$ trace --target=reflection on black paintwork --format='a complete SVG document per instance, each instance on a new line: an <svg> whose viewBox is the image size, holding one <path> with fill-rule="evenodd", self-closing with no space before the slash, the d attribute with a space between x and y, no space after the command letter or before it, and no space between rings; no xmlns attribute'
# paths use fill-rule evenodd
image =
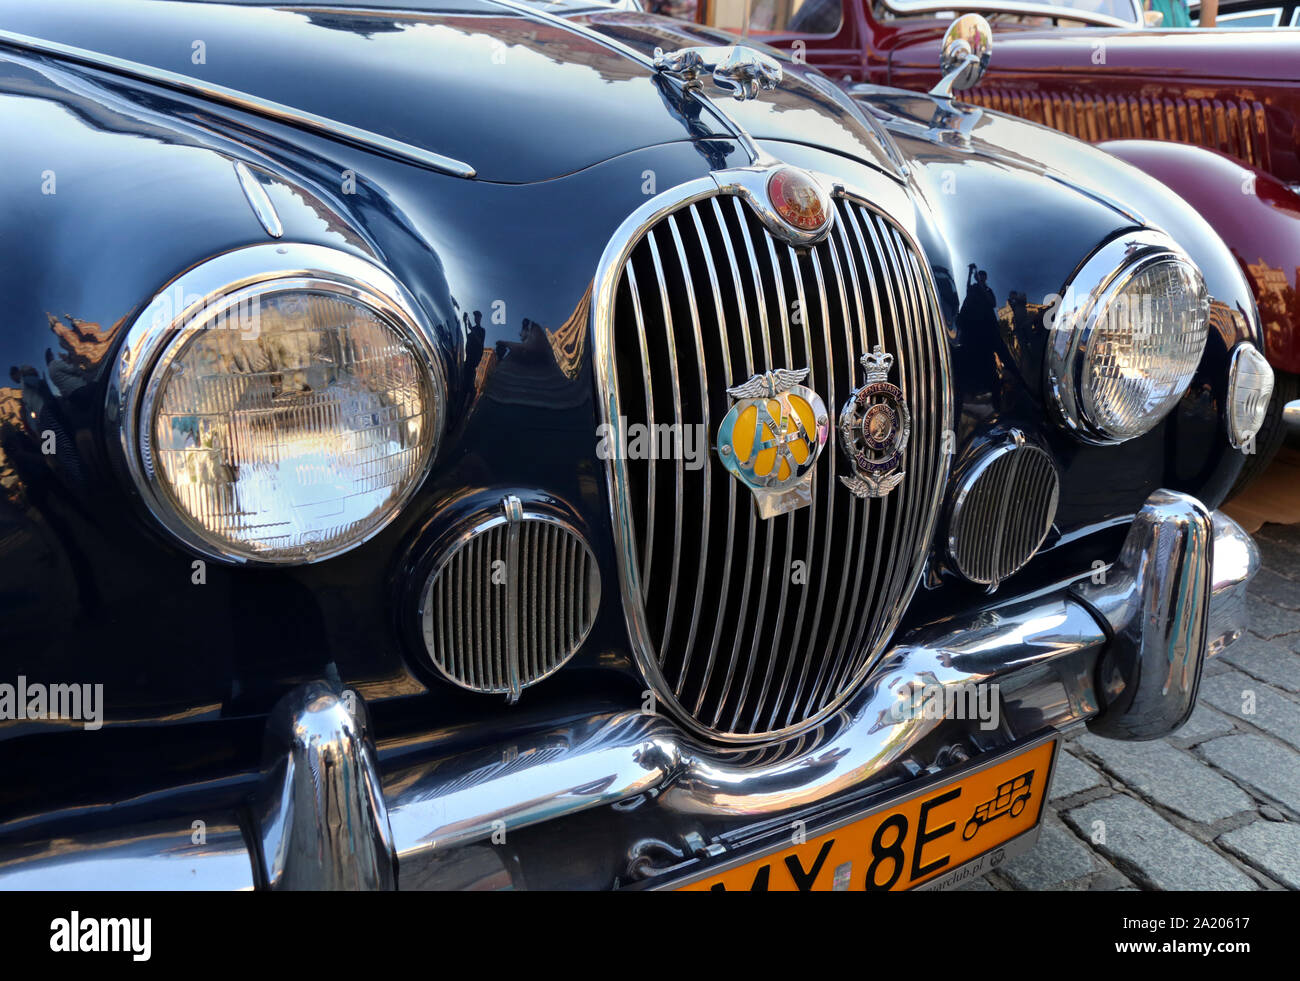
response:
<svg viewBox="0 0 1300 981"><path fill-rule="evenodd" d="M669 111L680 119L695 141L694 146L708 162L711 171L725 168L727 157L735 151L735 143L708 138L714 134L711 127L703 123L700 116L704 106L699 100L684 92L675 82L664 76L655 76L652 81Z"/></svg>
<svg viewBox="0 0 1300 981"><path fill-rule="evenodd" d="M988 284L988 271L978 269L976 264L972 262L968 267L965 298L962 303L958 316L958 343L965 336L975 335L982 338L992 337L997 327L996 298L993 290Z"/></svg>

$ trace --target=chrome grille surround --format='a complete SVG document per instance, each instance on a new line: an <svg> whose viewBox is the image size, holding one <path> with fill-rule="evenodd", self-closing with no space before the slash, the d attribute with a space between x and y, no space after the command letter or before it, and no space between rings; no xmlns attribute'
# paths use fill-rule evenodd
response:
<svg viewBox="0 0 1300 981"><path fill-rule="evenodd" d="M506 694L513 703L521 691L556 672L579 650L594 622L600 599L600 570L589 545L575 529L558 517L542 512L525 512L518 497L506 497L499 512L480 515L440 553L422 590L419 617L426 652L441 675L456 685L480 693Z"/></svg>
<svg viewBox="0 0 1300 981"><path fill-rule="evenodd" d="M969 581L994 587L1027 564L1043 543L1055 518L1059 495L1059 474L1050 453L1026 441L1022 433L1013 430L1009 439L982 453L956 484L949 523L948 552L958 571Z"/></svg>
<svg viewBox="0 0 1300 981"><path fill-rule="evenodd" d="M834 226L825 241L798 250L771 235L724 171L662 193L629 216L610 241L597 269L592 316L600 421L616 432L622 421L701 423L710 445L727 407L725 387L771 367L811 367L809 382L834 412L861 381L857 359L881 341L899 357L900 381L919 421L905 460L909 478L887 499L858 500L839 483L848 463L829 450L815 470L812 506L758 523L749 494L713 459L688 479L681 458L644 464L617 457L606 460L623 606L635 657L658 699L691 731L724 742L776 741L815 725L839 708L867 674L891 636L919 580L942 502L950 458L941 448L952 410L948 346L931 274L912 233L886 215L914 213L905 189L882 178L870 197L815 174L832 192ZM799 322L785 315L795 300L808 315ZM804 583L791 585L793 562L803 562ZM624 391L635 374L639 390Z"/></svg>

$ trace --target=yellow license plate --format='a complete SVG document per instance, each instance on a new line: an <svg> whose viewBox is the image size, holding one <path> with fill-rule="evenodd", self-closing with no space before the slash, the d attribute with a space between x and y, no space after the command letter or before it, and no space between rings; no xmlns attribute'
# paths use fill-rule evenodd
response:
<svg viewBox="0 0 1300 981"><path fill-rule="evenodd" d="M916 887L953 871L1037 827L1049 785L1057 740L1053 738L1008 758L979 767L956 779L926 788L836 828L735 867L691 881L679 887L688 890L901 890Z"/></svg>

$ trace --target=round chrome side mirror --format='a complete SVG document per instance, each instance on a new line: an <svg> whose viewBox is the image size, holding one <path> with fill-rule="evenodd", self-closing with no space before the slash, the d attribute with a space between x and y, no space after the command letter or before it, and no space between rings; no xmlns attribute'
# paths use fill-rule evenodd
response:
<svg viewBox="0 0 1300 981"><path fill-rule="evenodd" d="M950 97L953 91L967 90L978 84L988 67L992 48L992 32L988 21L982 15L971 13L955 18L945 33L941 47L939 64L943 77L939 84L930 92L933 96Z"/></svg>

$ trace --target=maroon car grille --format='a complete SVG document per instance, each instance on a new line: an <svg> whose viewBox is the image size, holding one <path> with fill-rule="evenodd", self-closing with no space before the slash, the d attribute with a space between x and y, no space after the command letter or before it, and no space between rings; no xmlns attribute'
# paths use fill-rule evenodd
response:
<svg viewBox="0 0 1300 981"><path fill-rule="evenodd" d="M1147 139L1189 143L1228 154L1261 169L1272 171L1264 106L1258 101L1223 99L1125 97L1048 93L1012 88L979 87L963 94L963 100L1043 124L1091 143L1115 139Z"/></svg>

